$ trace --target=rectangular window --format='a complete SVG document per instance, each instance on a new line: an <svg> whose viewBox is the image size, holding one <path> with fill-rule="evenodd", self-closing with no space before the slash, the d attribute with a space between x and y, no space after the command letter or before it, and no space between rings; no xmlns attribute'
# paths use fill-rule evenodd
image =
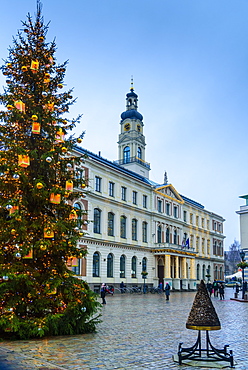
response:
<svg viewBox="0 0 248 370"><path fill-rule="evenodd" d="M187 222L187 211L185 211L184 210L183 215L184 222Z"/></svg>
<svg viewBox="0 0 248 370"><path fill-rule="evenodd" d="M170 215L170 204L168 203L166 203L166 214L169 215Z"/></svg>
<svg viewBox="0 0 248 370"><path fill-rule="evenodd" d="M159 212L161 213L162 211L162 200L158 200L158 205L157 203L158 211Z"/></svg>
<svg viewBox="0 0 248 370"><path fill-rule="evenodd" d="M137 221L138 220L134 219L132 221L132 240L136 241L137 239Z"/></svg>
<svg viewBox="0 0 248 370"><path fill-rule="evenodd" d="M121 199L124 201L126 201L126 194L127 188L122 186L121 189Z"/></svg>
<svg viewBox="0 0 248 370"><path fill-rule="evenodd" d="M143 208L147 208L147 196L145 195L143 195Z"/></svg>
<svg viewBox="0 0 248 370"><path fill-rule="evenodd" d="M133 191L133 204L137 205L137 192L135 191Z"/></svg>
<svg viewBox="0 0 248 370"><path fill-rule="evenodd" d="M207 220L207 228L209 231L209 220Z"/></svg>
<svg viewBox="0 0 248 370"><path fill-rule="evenodd" d="M147 243L147 222L143 222L142 225L142 241L146 243Z"/></svg>
<svg viewBox="0 0 248 370"><path fill-rule="evenodd" d="M196 216L196 226L199 226L199 216Z"/></svg>
<svg viewBox="0 0 248 370"><path fill-rule="evenodd" d="M101 192L101 180L103 179L99 178L101 177L95 176L95 191L100 192Z"/></svg>
<svg viewBox="0 0 248 370"><path fill-rule="evenodd" d="M116 185L112 182L109 182L109 196L114 197L114 185Z"/></svg>
<svg viewBox="0 0 248 370"><path fill-rule="evenodd" d="M202 228L206 227L205 226L205 220L206 219L202 218Z"/></svg>
<svg viewBox="0 0 248 370"><path fill-rule="evenodd" d="M178 218L178 207L176 206L174 206L174 217L177 218Z"/></svg>
<svg viewBox="0 0 248 370"><path fill-rule="evenodd" d="M125 216L121 216L120 221L120 237L122 238L126 238L126 218Z"/></svg>

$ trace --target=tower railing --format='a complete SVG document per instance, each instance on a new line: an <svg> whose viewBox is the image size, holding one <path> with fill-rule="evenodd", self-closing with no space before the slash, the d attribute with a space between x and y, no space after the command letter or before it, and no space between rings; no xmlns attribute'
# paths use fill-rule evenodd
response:
<svg viewBox="0 0 248 370"><path fill-rule="evenodd" d="M136 162L137 163L138 163L146 168L150 170L150 163L146 162L140 158L139 158L135 156L133 157L131 157L115 161L114 162L115 164L122 165Z"/></svg>

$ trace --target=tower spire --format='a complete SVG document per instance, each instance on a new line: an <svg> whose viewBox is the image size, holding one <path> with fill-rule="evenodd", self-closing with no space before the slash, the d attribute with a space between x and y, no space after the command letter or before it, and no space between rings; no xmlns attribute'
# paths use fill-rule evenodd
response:
<svg viewBox="0 0 248 370"><path fill-rule="evenodd" d="M131 75L131 86L130 91L134 91L133 82L133 75Z"/></svg>

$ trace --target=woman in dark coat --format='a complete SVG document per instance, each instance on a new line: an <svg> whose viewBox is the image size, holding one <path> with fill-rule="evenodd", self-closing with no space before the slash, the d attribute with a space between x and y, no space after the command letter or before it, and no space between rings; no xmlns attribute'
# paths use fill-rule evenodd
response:
<svg viewBox="0 0 248 370"><path fill-rule="evenodd" d="M106 304L105 295L106 297L106 286L104 282L101 287L101 292L100 290L102 300L102 304Z"/></svg>
<svg viewBox="0 0 248 370"><path fill-rule="evenodd" d="M167 282L165 288L166 301L167 300L169 300L170 292L170 286Z"/></svg>

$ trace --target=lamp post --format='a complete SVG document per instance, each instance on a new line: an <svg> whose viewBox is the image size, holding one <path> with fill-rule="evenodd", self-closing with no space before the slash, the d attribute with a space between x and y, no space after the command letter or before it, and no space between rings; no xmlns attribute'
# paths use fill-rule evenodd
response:
<svg viewBox="0 0 248 370"><path fill-rule="evenodd" d="M142 271L141 274L144 281L143 288L143 293L146 294L146 286L145 282L148 274L146 271Z"/></svg>
<svg viewBox="0 0 248 370"><path fill-rule="evenodd" d="M244 299L244 292L245 294L244 289L244 270L246 266L244 265L246 264L245 261L245 253L242 249L240 252L241 262L240 266L242 270L242 299Z"/></svg>

